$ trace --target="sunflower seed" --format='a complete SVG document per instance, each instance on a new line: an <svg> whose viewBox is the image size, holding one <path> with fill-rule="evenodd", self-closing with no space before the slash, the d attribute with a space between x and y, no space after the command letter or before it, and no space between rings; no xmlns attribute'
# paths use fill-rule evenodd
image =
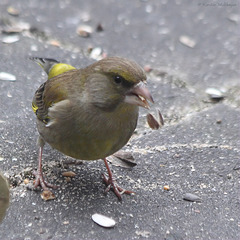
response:
<svg viewBox="0 0 240 240"><path fill-rule="evenodd" d="M76 175L77 174L71 171L67 171L69 172L64 172L61 174L65 177L75 177Z"/></svg>
<svg viewBox="0 0 240 240"><path fill-rule="evenodd" d="M0 72L0 80L11 81L16 81L16 76L12 74L5 72Z"/></svg>
<svg viewBox="0 0 240 240"><path fill-rule="evenodd" d="M109 228L114 227L116 223L113 219L97 213L96 213L92 215L92 220L99 225L103 227Z"/></svg>
<svg viewBox="0 0 240 240"><path fill-rule="evenodd" d="M222 92L222 91L219 90L215 88L207 88L205 92L209 95L210 98L216 100L220 100L220 99L224 98L224 96Z"/></svg>
<svg viewBox="0 0 240 240"><path fill-rule="evenodd" d="M181 37L180 35L179 41L184 45L188 47L193 48L195 47L196 43L194 40L187 36L183 35Z"/></svg>
<svg viewBox="0 0 240 240"><path fill-rule="evenodd" d="M95 47L97 48L94 48L91 50L90 57L91 58L95 60L101 60L103 58L102 55L102 49L99 47Z"/></svg>
<svg viewBox="0 0 240 240"><path fill-rule="evenodd" d="M16 42L20 40L20 37L17 35L13 35L9 36L6 36L2 38L2 43L5 43L10 44Z"/></svg>
<svg viewBox="0 0 240 240"><path fill-rule="evenodd" d="M87 25L80 25L77 29L77 34L82 37L86 37L85 38L90 36L93 31L92 27Z"/></svg>
<svg viewBox="0 0 240 240"><path fill-rule="evenodd" d="M194 202L201 202L200 196L199 198L197 195L190 193L186 193L183 197L184 200Z"/></svg>
<svg viewBox="0 0 240 240"><path fill-rule="evenodd" d="M147 120L149 127L155 130L159 129L160 125L156 119L154 118L152 114L148 113L147 116Z"/></svg>

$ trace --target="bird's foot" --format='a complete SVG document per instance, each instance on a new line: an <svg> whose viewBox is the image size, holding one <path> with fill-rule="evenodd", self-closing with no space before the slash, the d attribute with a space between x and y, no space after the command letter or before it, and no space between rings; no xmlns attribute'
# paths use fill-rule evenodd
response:
<svg viewBox="0 0 240 240"><path fill-rule="evenodd" d="M121 202L122 198L122 194L129 194L129 195L135 192L127 190L126 190L119 186L116 181L112 176L108 176L110 177L108 179L103 173L103 179L104 183L108 186L107 187L105 190L106 193L112 188L115 194L119 199Z"/></svg>
<svg viewBox="0 0 240 240"><path fill-rule="evenodd" d="M36 178L34 182L34 188L37 188L39 186L45 191L49 191L49 188L56 189L57 189L57 186L49 183L48 182L44 180L43 174L42 172L37 170L38 171L34 171L33 174L35 177Z"/></svg>

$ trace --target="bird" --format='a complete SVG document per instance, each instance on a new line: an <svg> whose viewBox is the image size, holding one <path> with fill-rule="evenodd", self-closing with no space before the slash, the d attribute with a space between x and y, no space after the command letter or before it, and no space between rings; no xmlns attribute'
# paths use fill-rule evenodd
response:
<svg viewBox="0 0 240 240"><path fill-rule="evenodd" d="M122 193L130 194L134 191L126 190L119 186L114 177L107 161L107 157L113 154L122 148L128 142L134 131L137 125L139 110L139 106L148 109L150 105L149 102L154 103L153 98L146 85L147 78L144 70L135 61L120 57L114 57L107 57L83 68L78 69L68 64L60 62L54 59L48 58L31 57L30 59L40 65L47 74L48 78L36 91L32 101L32 109L36 116L37 127L39 135L38 140L39 153L38 158L38 168L34 173L35 177L34 188L40 187L45 191L49 191L49 187L55 189L56 186L47 182L44 178L42 170L42 158L43 148L46 142L53 148L68 156L78 159L85 160L94 160L103 159L108 173L108 178L103 173L103 179L107 186L105 193L112 189L119 200L122 200Z"/></svg>

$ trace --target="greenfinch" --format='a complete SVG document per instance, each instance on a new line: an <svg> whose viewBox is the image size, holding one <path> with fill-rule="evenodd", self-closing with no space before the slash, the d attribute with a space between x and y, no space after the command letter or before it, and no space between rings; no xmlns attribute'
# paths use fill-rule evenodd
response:
<svg viewBox="0 0 240 240"><path fill-rule="evenodd" d="M121 149L128 141L136 128L138 117L139 107L149 108L148 101L153 103L153 99L149 91L145 85L146 77L144 70L135 62L124 58L116 57L108 57L81 69L77 69L70 65L59 62L53 59L41 58L30 58L41 66L48 75L48 80L39 87L35 93L32 103L32 108L36 116L39 135L38 143L39 147L38 169L34 174L36 178L34 186L41 186L44 190L49 191L49 187L54 189L54 185L50 184L44 180L42 170L42 153L45 142L54 148L68 156L78 159L87 160L92 160L103 159L105 163L108 173L108 177L104 176L104 181L107 185L106 192L112 187L114 192L121 201L121 193L129 194L133 191L127 191L120 187L114 178L107 162L106 158Z"/></svg>

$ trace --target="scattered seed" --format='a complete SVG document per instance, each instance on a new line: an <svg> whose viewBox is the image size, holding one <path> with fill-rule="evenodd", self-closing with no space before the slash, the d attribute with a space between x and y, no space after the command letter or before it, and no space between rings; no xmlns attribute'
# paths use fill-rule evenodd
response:
<svg viewBox="0 0 240 240"><path fill-rule="evenodd" d="M205 90L206 94L208 94L211 99L214 100L218 101L224 98L224 96L222 92L222 91L219 90L215 88L208 88Z"/></svg>
<svg viewBox="0 0 240 240"><path fill-rule="evenodd" d="M158 112L159 119L161 126L165 125L164 124L164 121L161 113L159 109Z"/></svg>
<svg viewBox="0 0 240 240"><path fill-rule="evenodd" d="M3 27L2 32L5 33L10 34L15 33L19 33L24 31L25 30L29 30L30 28L30 24L25 22L13 22L15 23L11 23L11 25L7 25Z"/></svg>
<svg viewBox="0 0 240 240"><path fill-rule="evenodd" d="M145 9L146 13L151 13L153 10L153 6L151 5L147 5Z"/></svg>
<svg viewBox="0 0 240 240"><path fill-rule="evenodd" d="M193 48L195 47L196 43L194 40L189 37L185 35L181 35L183 36L180 36L179 41L184 45L188 47Z"/></svg>
<svg viewBox="0 0 240 240"><path fill-rule="evenodd" d="M113 219L97 213L92 215L92 220L99 225L103 227L109 228L114 227L116 223Z"/></svg>
<svg viewBox="0 0 240 240"><path fill-rule="evenodd" d="M171 188L167 185L166 185L162 188L165 188L163 189L169 191L170 189Z"/></svg>
<svg viewBox="0 0 240 240"><path fill-rule="evenodd" d="M233 22L238 23L240 20L240 15L236 14L232 14L228 16L228 20L232 21Z"/></svg>
<svg viewBox="0 0 240 240"><path fill-rule="evenodd" d="M77 174L71 171L67 171L69 172L64 172L61 174L65 177L75 177L76 175Z"/></svg>
<svg viewBox="0 0 240 240"><path fill-rule="evenodd" d="M144 67L144 71L148 73L152 71L152 67L149 65L145 65Z"/></svg>
<svg viewBox="0 0 240 240"><path fill-rule="evenodd" d="M84 37L85 37L85 38L90 36L93 31L92 27L87 25L80 25L77 29L77 31L76 31L79 36Z"/></svg>
<svg viewBox="0 0 240 240"><path fill-rule="evenodd" d="M154 129L155 130L159 129L160 127L164 125L164 121L161 113L158 109L158 121L152 114L148 113L147 118L148 126L149 124L150 128Z"/></svg>
<svg viewBox="0 0 240 240"><path fill-rule="evenodd" d="M5 72L0 72L0 80L11 81L15 81L16 80L16 76L12 74Z"/></svg>
<svg viewBox="0 0 240 240"><path fill-rule="evenodd" d="M159 129L160 125L156 119L154 118L152 114L148 113L147 116L147 120L149 127L155 130Z"/></svg>
<svg viewBox="0 0 240 240"><path fill-rule="evenodd" d="M14 43L20 40L20 37L17 35L13 35L9 36L6 36L2 38L2 43L6 43L9 44Z"/></svg>
<svg viewBox="0 0 240 240"><path fill-rule="evenodd" d="M18 33L22 32L22 29L18 27L12 26L8 26L4 28L3 27L2 32L5 33L9 34L14 33Z"/></svg>
<svg viewBox="0 0 240 240"><path fill-rule="evenodd" d="M222 122L221 118L220 120L219 118L216 122L217 124L221 124Z"/></svg>
<svg viewBox="0 0 240 240"><path fill-rule="evenodd" d="M240 170L240 166L239 161L233 168L233 170Z"/></svg>
<svg viewBox="0 0 240 240"><path fill-rule="evenodd" d="M41 198L46 201L55 199L56 198L54 194L50 191L48 190L46 190L41 193Z"/></svg>
<svg viewBox="0 0 240 240"><path fill-rule="evenodd" d="M112 155L113 156L108 157L108 159L113 165L127 168L131 168L137 165L133 156L130 152L128 152L120 150Z"/></svg>
<svg viewBox="0 0 240 240"><path fill-rule="evenodd" d="M200 196L199 198L197 195L190 193L186 193L183 197L184 200L194 202L201 202Z"/></svg>
<svg viewBox="0 0 240 240"><path fill-rule="evenodd" d="M61 45L61 43L57 40L51 40L50 43L52 46L60 47Z"/></svg>
<svg viewBox="0 0 240 240"><path fill-rule="evenodd" d="M142 238L150 238L148 237L152 234L148 231L142 230L138 230L134 233L136 233L136 235L141 237Z"/></svg>
<svg viewBox="0 0 240 240"><path fill-rule="evenodd" d="M103 24L99 23L96 28L97 33L98 32L102 32L104 30L102 25Z"/></svg>
<svg viewBox="0 0 240 240"><path fill-rule="evenodd" d="M97 48L93 48L90 53L90 58L94 59L95 60L101 60L103 58L102 55L102 49L99 47L95 47Z"/></svg>
<svg viewBox="0 0 240 240"><path fill-rule="evenodd" d="M18 16L20 12L18 12L20 11L15 8L11 6L10 5L7 9L7 11L10 15L14 16Z"/></svg>
<svg viewBox="0 0 240 240"><path fill-rule="evenodd" d="M67 183L71 182L71 178L70 177L66 177L65 179Z"/></svg>
<svg viewBox="0 0 240 240"><path fill-rule="evenodd" d="M26 179L25 178L23 182L25 183L23 184L28 184L29 183L29 179L27 178Z"/></svg>

